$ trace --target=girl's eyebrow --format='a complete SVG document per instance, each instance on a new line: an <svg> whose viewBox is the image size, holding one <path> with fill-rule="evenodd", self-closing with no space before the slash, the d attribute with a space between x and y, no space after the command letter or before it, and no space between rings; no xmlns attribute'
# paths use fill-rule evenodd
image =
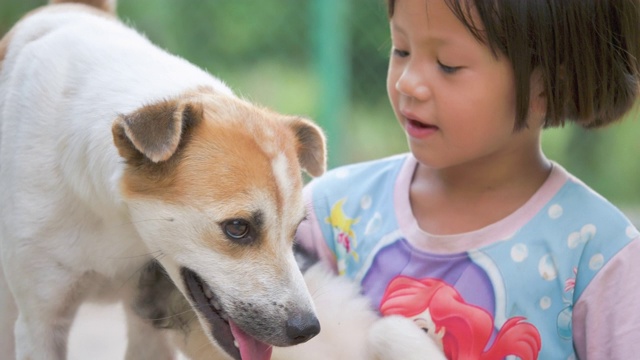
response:
<svg viewBox="0 0 640 360"><path fill-rule="evenodd" d="M427 43L434 45L440 46L444 46L449 45L455 43L455 42L445 36L435 36L431 35L426 39L425 39ZM407 35L407 31L400 25L392 21L390 23L390 27L392 34L395 33L405 36Z"/></svg>

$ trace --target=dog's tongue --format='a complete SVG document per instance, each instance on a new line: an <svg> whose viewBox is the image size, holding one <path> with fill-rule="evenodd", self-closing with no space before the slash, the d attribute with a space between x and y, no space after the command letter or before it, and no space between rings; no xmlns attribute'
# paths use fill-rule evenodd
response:
<svg viewBox="0 0 640 360"><path fill-rule="evenodd" d="M229 322L232 333L238 344L242 360L270 360L272 351L272 347L271 346L261 342L242 331L233 321Z"/></svg>

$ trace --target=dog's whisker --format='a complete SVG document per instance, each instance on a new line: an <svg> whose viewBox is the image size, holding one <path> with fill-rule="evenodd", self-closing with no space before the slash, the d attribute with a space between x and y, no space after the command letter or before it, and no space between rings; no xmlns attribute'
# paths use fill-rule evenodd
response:
<svg viewBox="0 0 640 360"><path fill-rule="evenodd" d="M141 220L124 222L119 224L120 225L124 226L125 225L130 225L137 224L154 221L167 221L171 222L175 221L175 218L169 217L165 218L157 218L143 219Z"/></svg>
<svg viewBox="0 0 640 360"><path fill-rule="evenodd" d="M187 323L190 324L194 322L194 319L197 323L198 317L197 319L197 315L194 309L190 309L193 310L190 318L188 318ZM185 311L185 313L188 313L188 311ZM199 324L198 325L199 327Z"/></svg>
<svg viewBox="0 0 640 360"><path fill-rule="evenodd" d="M193 310L193 309L189 308L189 309L174 313L170 315L159 317L150 317L144 318L145 320L154 321L166 320L178 317L186 314L193 313L193 315L189 320L188 322L190 322L197 317L197 316Z"/></svg>
<svg viewBox="0 0 640 360"><path fill-rule="evenodd" d="M168 217L164 218L152 218L144 219L133 221L134 220L129 221L121 222L113 224L108 228L115 229L122 228L122 227L149 222L158 221L158 222L165 221L171 222L175 221L175 218L171 217Z"/></svg>
<svg viewBox="0 0 640 360"><path fill-rule="evenodd" d="M317 288L312 291L310 291L310 294L313 299L317 299L317 298L321 297L331 291L331 287L329 286L324 286Z"/></svg>
<svg viewBox="0 0 640 360"><path fill-rule="evenodd" d="M196 354L200 355L201 354L206 354L207 352L205 351L208 351L212 345L211 345L206 337L205 336L205 341L202 341L202 345L201 345L195 350Z"/></svg>
<svg viewBox="0 0 640 360"><path fill-rule="evenodd" d="M139 267L128 276L120 285L119 289L121 289L125 286L138 274L149 265L149 262L146 262ZM163 258L165 255L162 251L158 250L158 254L151 257L150 261L154 260L157 261Z"/></svg>
<svg viewBox="0 0 640 360"><path fill-rule="evenodd" d="M119 256L107 257L110 259L121 259L125 260L128 259L132 259L144 257L152 257L156 260L156 255L154 254L162 253L161 249L147 253L140 254L136 255L124 256Z"/></svg>

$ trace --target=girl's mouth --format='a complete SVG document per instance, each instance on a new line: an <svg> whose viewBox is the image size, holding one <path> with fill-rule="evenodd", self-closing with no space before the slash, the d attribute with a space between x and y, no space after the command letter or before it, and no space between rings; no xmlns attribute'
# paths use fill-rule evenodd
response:
<svg viewBox="0 0 640 360"><path fill-rule="evenodd" d="M434 133L440 129L437 126L429 124L423 123L419 121L407 118L405 125L405 129L407 133L410 137L417 138L426 138Z"/></svg>

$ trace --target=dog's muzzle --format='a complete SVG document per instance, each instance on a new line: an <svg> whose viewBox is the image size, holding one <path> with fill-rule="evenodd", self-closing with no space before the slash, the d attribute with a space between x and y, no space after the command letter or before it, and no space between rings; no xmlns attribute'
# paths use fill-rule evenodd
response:
<svg viewBox="0 0 640 360"><path fill-rule="evenodd" d="M217 296L207 284L193 271L182 267L181 274L189 295L195 306L194 307L209 323L210 331L217 343L231 356L236 360L249 359L256 360L269 360L272 350L271 346L257 339L240 328L229 316L221 305ZM307 341L319 333L320 329L319 321L312 312L291 314L287 320L285 332L288 339L287 345L295 345Z"/></svg>

